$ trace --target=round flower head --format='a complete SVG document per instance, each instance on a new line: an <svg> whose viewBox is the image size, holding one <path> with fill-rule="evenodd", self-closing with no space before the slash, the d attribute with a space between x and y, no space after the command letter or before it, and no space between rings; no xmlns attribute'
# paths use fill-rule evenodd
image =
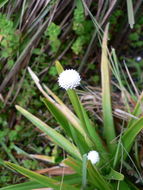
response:
<svg viewBox="0 0 143 190"><path fill-rule="evenodd" d="M99 154L97 151L90 151L87 156L88 160L90 160L92 164L96 164L100 159Z"/></svg>
<svg viewBox="0 0 143 190"><path fill-rule="evenodd" d="M81 78L80 77L79 73L76 71L72 69L68 69L70 70L66 70L62 72L59 76L58 80L59 86L65 89L65 90L72 89L73 89L80 85Z"/></svg>

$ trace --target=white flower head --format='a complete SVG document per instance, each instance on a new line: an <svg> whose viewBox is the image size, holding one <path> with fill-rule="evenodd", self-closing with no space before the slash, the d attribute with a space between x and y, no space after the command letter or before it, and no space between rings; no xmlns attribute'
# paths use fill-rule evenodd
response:
<svg viewBox="0 0 143 190"><path fill-rule="evenodd" d="M95 163L99 162L100 159L99 154L98 152L93 150L94 151L90 151L87 156L87 159L91 161L92 164L97 164Z"/></svg>
<svg viewBox="0 0 143 190"><path fill-rule="evenodd" d="M65 90L72 89L73 89L80 85L80 83L81 79L79 74L76 70L70 69L63 71L59 76L58 80L59 86L65 89Z"/></svg>

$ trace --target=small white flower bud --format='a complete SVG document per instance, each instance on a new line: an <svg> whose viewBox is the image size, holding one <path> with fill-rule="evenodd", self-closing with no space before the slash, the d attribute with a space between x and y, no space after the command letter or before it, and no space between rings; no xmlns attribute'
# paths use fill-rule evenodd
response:
<svg viewBox="0 0 143 190"><path fill-rule="evenodd" d="M79 74L76 70L70 69L68 70L66 70L62 72L59 76L58 80L59 86L65 89L65 90L72 89L73 89L80 85L80 83L81 79Z"/></svg>
<svg viewBox="0 0 143 190"><path fill-rule="evenodd" d="M141 58L143 57L139 56L137 58L136 56L136 61L139 62L143 59Z"/></svg>
<svg viewBox="0 0 143 190"><path fill-rule="evenodd" d="M88 160L90 160L92 164L97 164L95 163L99 162L100 159L99 154L97 151L90 151L87 156Z"/></svg>

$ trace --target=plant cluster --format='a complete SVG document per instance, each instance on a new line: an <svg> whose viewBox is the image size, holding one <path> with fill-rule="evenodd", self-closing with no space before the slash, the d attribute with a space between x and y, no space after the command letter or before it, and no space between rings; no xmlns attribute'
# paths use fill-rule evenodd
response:
<svg viewBox="0 0 143 190"><path fill-rule="evenodd" d="M83 53L83 47L89 43L91 36L91 35L93 31L93 24L91 20L87 20L85 17L84 10L83 8L77 8L74 10L73 25L73 30L77 36L76 39L73 44L71 48L72 48L73 52L78 55L78 54Z"/></svg>
<svg viewBox="0 0 143 190"><path fill-rule="evenodd" d="M49 27L47 29L44 34L46 35L44 36L49 38L49 42L53 53L56 53L58 50L61 44L60 40L58 38L59 34L60 36L61 30L60 26L56 25L55 23L51 23Z"/></svg>
<svg viewBox="0 0 143 190"><path fill-rule="evenodd" d="M103 189L110 190L122 189L135 190L139 189L128 179L128 176L124 175L122 171L122 167L126 167L126 160L132 160L129 155L129 153L136 137L143 127L143 117L139 117L141 110L141 105L142 95L137 103L133 113L134 117L131 118L128 123L123 123L121 131L117 138L115 130L115 125L112 112L110 85L110 75L107 45L108 33L107 27L103 38L102 49L101 67L102 87L102 98L103 120L103 128L101 136L98 130L97 124L92 122L83 106L82 105L74 88L80 85L79 75L73 70L64 71L59 62L56 62L56 67L59 74L59 85L66 90L74 110L74 114L45 84L41 85L38 78L29 67L28 69L30 74L36 85L43 95L42 100L51 113L64 131L65 135L63 135L21 107L16 105L17 110L36 126L39 129L49 136L51 140L67 152L67 156L61 161L72 170L73 174L51 178L46 176L44 176L13 163L8 162L4 162L5 165L17 171L32 180L28 182L14 186L15 188L24 187L28 189L31 185L37 188L41 185L40 187L45 187L57 189L63 189L67 190L67 188L75 190L82 189L90 190L94 189L103 190ZM115 63L113 71L118 77L117 63ZM142 185L143 182L143 178L139 175L139 180ZM70 75L66 75L67 72L71 72ZM11 190L14 187L10 186ZM69 177L71 181L69 183ZM117 78L118 82L119 78Z"/></svg>
<svg viewBox="0 0 143 190"><path fill-rule="evenodd" d="M73 133L72 126L67 122L70 129L65 132L64 129L59 127L60 122L56 122L49 113L41 101L37 97L39 95L30 79L25 65L29 65L35 73L38 73L42 83L45 83L65 101L64 91L60 90L57 83L57 70L53 63L56 58L59 57L62 65L66 68L78 68L82 62L86 62L86 67L83 67L81 78L87 80L82 82L92 85L100 81L99 71L100 63L100 46L97 37L102 36L104 27L106 22L110 21L110 32L111 38L117 42L111 42L112 47L119 45L119 55L128 55L130 59L126 57L127 66L131 69L131 75L134 81L138 81L137 85L142 91L142 61L135 61L134 56L142 55L140 48L142 44L142 14L141 10L137 10L137 17L135 26L128 38L125 36L129 32L124 30L128 24L127 14L133 15L133 11L130 7L130 13L126 14L127 6L131 6L132 1L127 0L130 4L126 5L125 1L121 1L112 7L112 2L107 0L103 3L100 1L85 1L89 10L82 4L80 0L75 1L69 0L57 1L57 0L30 1L2 0L0 3L0 52L1 58L0 71L1 69L0 83L7 78L7 74L12 76L13 71L12 66L21 65L11 79L0 96L0 123L1 127L0 134L0 153L1 163L0 186L19 183L25 181L25 178L13 175L12 171L8 170L2 160L8 160L16 164L21 163L25 168L35 170L47 167L51 167L52 164L59 164L63 159L64 154L63 149L59 149L58 145L50 141L52 139L41 131L40 133L25 119L20 114L15 112L14 104L17 104L44 121L74 144L83 158L77 163L81 166L77 175L64 176L65 182L72 183L74 187L79 185L93 189L88 176L88 172L83 166L89 163L88 158L88 153L93 150L84 144L85 148L82 148L81 144L82 138L78 140L78 135L73 139ZM110 151L107 150L106 155L101 156L102 154L98 149L100 160L96 165L99 172L108 183L122 184L120 188L124 187L127 189L134 185L129 185L130 173L133 173L133 182L138 178L139 183L142 184L138 174L141 170L140 162L141 154L139 151L142 146L140 142L136 140L132 157L137 165L139 172L137 173L130 159L124 160L121 164L126 172L125 175L125 181L128 185L123 182L123 176L119 174L122 180L112 180L107 177L111 170L108 168L102 170L98 164L102 161L102 157L107 155L110 163ZM122 78L120 82L130 89L129 92L124 95L125 87L121 94L128 98L131 93L133 100L130 96L131 103L139 102L138 97L133 94L134 88L127 84L128 77L122 72ZM30 181L18 186L6 187L14 189L40 188L44 186L36 182ZM93 123L98 119L93 116L92 119L93 128L97 130L101 135L102 140L107 143L104 130L101 124ZM139 106L132 115L136 117L140 117L140 104L136 104ZM114 127L118 130L123 127L120 122L116 122ZM113 140L111 144L120 142L120 136L117 132L117 139ZM48 20L52 23L44 30L43 26ZM99 24L106 20L102 26L95 26L96 20ZM94 37L94 26L98 34ZM129 41L123 40L120 43L121 36ZM61 176L55 178L61 182ZM24 57L23 61L19 61L22 55ZM92 46L89 40L94 39ZM39 155L42 161L37 162ZM67 150L66 156L71 155ZM119 167L115 168L120 174ZM97 151L96 145L92 148ZM118 80L113 78L113 83ZM49 160L47 164L44 159ZM126 110L130 107L130 102ZM76 117L81 118L76 113ZM76 8L71 9L72 5ZM28 49L29 44L32 48ZM121 34L123 30L125 35ZM126 124L123 122L126 130ZM132 21L128 22L133 25ZM132 3L136 6L135 2Z"/></svg>
<svg viewBox="0 0 143 190"><path fill-rule="evenodd" d="M6 18L6 15L0 13L0 50L1 48L0 54L1 58L8 59L8 64L10 68L12 67L14 62L13 58L15 57L15 54L19 46L19 36L18 31L16 34L16 31L14 27L14 23L10 20Z"/></svg>
<svg viewBox="0 0 143 190"><path fill-rule="evenodd" d="M129 35L129 39L131 42L131 44L130 44L133 48L142 47L143 45L143 41L142 40L143 36L142 27L143 22L143 18L141 15L138 19L138 23L136 25L135 23L134 31Z"/></svg>

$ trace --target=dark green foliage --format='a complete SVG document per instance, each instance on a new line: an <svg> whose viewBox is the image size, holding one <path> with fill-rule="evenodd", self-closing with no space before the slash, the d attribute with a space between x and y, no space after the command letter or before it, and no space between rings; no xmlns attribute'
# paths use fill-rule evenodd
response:
<svg viewBox="0 0 143 190"><path fill-rule="evenodd" d="M89 41L91 37L91 35L93 31L93 24L91 20L86 20L83 9L80 9L76 8L74 12L73 25L73 30L77 36L76 40L75 41L72 46L72 49L74 53L78 55L79 54L83 52L83 49L84 45L88 44Z"/></svg>
<svg viewBox="0 0 143 190"><path fill-rule="evenodd" d="M55 66L51 66L49 72L50 75L53 76L57 75L57 72Z"/></svg>
<svg viewBox="0 0 143 190"><path fill-rule="evenodd" d="M122 14L123 16L123 11L121 10L117 10L111 15L110 20L111 24L114 24L112 25L117 24L117 20Z"/></svg>
<svg viewBox="0 0 143 190"><path fill-rule="evenodd" d="M19 45L19 35L17 31L16 33L15 27L14 29L13 22L11 20L7 19L5 15L1 14L0 15L0 47L1 49L0 54L2 58L8 58L8 64L10 68L13 66L14 60L13 62L13 57L14 57L16 52Z"/></svg>
<svg viewBox="0 0 143 190"><path fill-rule="evenodd" d="M60 26L56 25L55 23L51 23L49 27L47 29L44 34L45 34L45 36L49 38L50 45L53 53L56 53L57 52L59 48L61 43L59 39L58 38L59 34L60 36L61 31Z"/></svg>
<svg viewBox="0 0 143 190"><path fill-rule="evenodd" d="M131 46L135 48L140 47L142 47L143 45L143 39L142 41L143 36L143 32L142 28L143 22L143 18L142 15L139 19L138 23L136 24L135 25L134 31L129 35L129 39L131 42Z"/></svg>
<svg viewBox="0 0 143 190"><path fill-rule="evenodd" d="M39 169L38 165L38 161L36 160L29 160L27 159L22 161L23 166L27 168L28 169L34 170Z"/></svg>

